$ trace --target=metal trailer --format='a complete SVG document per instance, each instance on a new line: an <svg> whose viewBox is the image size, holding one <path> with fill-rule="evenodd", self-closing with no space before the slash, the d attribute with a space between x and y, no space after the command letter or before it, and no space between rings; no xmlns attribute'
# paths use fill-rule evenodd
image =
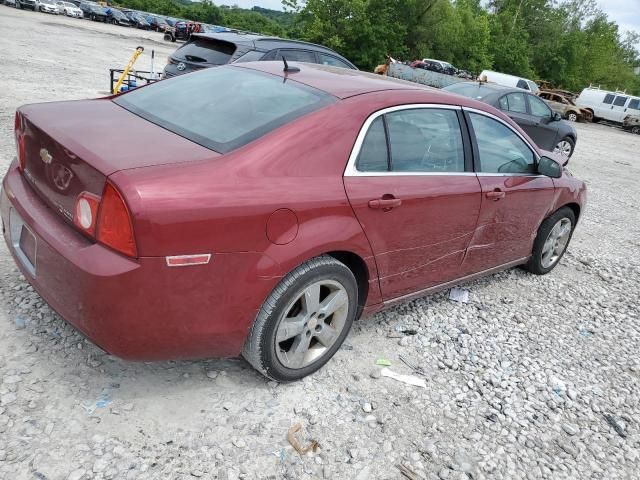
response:
<svg viewBox="0 0 640 480"><path fill-rule="evenodd" d="M425 85L431 87L442 88L452 84L468 81L468 79L417 68L413 68L407 65L400 63L390 63L387 69L386 74L387 76Z"/></svg>

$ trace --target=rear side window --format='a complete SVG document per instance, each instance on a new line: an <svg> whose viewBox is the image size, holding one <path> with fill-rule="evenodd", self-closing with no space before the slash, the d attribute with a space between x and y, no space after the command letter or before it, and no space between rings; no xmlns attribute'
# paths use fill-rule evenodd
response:
<svg viewBox="0 0 640 480"><path fill-rule="evenodd" d="M303 62L310 63L317 63L316 58L314 52L304 50L288 49L280 49L276 57L276 60L279 60L285 57L287 61Z"/></svg>
<svg viewBox="0 0 640 480"><path fill-rule="evenodd" d="M386 115L391 155L391 170L402 172L461 172L465 171L463 141L457 114L454 110L436 109L412 109L394 112Z"/></svg>
<svg viewBox="0 0 640 480"><path fill-rule="evenodd" d="M628 108L638 110L640 110L640 99L633 99L629 104Z"/></svg>
<svg viewBox="0 0 640 480"><path fill-rule="evenodd" d="M264 52L262 52L253 50L248 52L236 59L234 63L239 63L246 62L257 61L261 60L264 55Z"/></svg>
<svg viewBox="0 0 640 480"><path fill-rule="evenodd" d="M612 104L615 97L613 94L607 94L604 99L603 102L605 104Z"/></svg>
<svg viewBox="0 0 640 480"><path fill-rule="evenodd" d="M537 117L546 118L551 118L552 114L551 109L541 100L537 97L532 95L527 95L532 115Z"/></svg>
<svg viewBox="0 0 640 480"><path fill-rule="evenodd" d="M129 92L113 99L114 103L149 121L205 147L221 153L225 153L244 145L301 116L321 108L336 100L326 93L290 80L283 82L281 77L229 66L202 70L196 74L181 76Z"/></svg>
<svg viewBox="0 0 640 480"><path fill-rule="evenodd" d="M487 173L505 173L528 174L535 173L535 158L533 153L521 138L514 132L503 124L493 119L479 114L469 113L476 140L479 156L479 163L476 167L476 171Z"/></svg>
<svg viewBox="0 0 640 480"><path fill-rule="evenodd" d="M215 65L222 65L228 63L236 49L235 45L228 42L210 39L196 38L186 44L175 52L175 56L182 58L190 62L203 63Z"/></svg>
<svg viewBox="0 0 640 480"><path fill-rule="evenodd" d="M516 87L519 88L527 90L530 90L529 84L524 80L520 79L521 80L518 80Z"/></svg>
<svg viewBox="0 0 640 480"><path fill-rule="evenodd" d="M351 68L349 65L335 57L330 55L320 53L319 56L320 60L320 64L334 66L344 68Z"/></svg>
<svg viewBox="0 0 640 480"><path fill-rule="evenodd" d="M626 102L628 99L628 97L619 96L617 97L616 97L613 104L615 105L613 106L620 106L620 107L624 106Z"/></svg>
<svg viewBox="0 0 640 480"><path fill-rule="evenodd" d="M527 113L526 101L525 97L523 93L513 93L506 96L508 103L508 111L519 113Z"/></svg>

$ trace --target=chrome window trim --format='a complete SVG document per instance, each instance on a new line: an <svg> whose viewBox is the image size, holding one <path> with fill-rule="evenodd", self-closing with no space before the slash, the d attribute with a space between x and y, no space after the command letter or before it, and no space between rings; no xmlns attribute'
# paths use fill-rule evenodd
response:
<svg viewBox="0 0 640 480"><path fill-rule="evenodd" d="M384 108L373 113L366 119L357 136L349 157L348 162L343 174L344 177L373 177L396 176L482 176L486 177L511 176L542 177L544 175L528 173L509 173L469 172L401 172L386 171L380 172L365 172L357 170L356 166L356 162L366 135L372 123L381 116L390 113L398 111L418 109L442 109L460 111L464 111L485 116L495 120L502 124L521 139L533 154L536 164L540 158L535 147L507 122L501 118L491 113L481 110L469 107L464 107L455 105L437 104L408 104Z"/></svg>
<svg viewBox="0 0 640 480"><path fill-rule="evenodd" d="M372 113L365 121L359 132L353 147L351 151L347 165L343 174L344 177L369 177L392 176L440 176L444 175L451 176L474 176L475 172L391 172L387 171L381 172L365 172L357 170L356 166L356 162L366 135L372 123L378 118L383 115L397 111L421 109L436 109L460 111L463 110L461 106L443 104L408 104L384 108Z"/></svg>

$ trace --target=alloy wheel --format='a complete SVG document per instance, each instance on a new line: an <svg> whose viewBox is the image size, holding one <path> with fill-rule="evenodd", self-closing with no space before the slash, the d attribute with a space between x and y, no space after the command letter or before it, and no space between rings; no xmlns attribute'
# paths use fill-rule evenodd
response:
<svg viewBox="0 0 640 480"><path fill-rule="evenodd" d="M640 134L640 126L634 126L631 130L632 133L636 134Z"/></svg>
<svg viewBox="0 0 640 480"><path fill-rule="evenodd" d="M562 255L568 243L572 229L571 220L565 217L559 220L553 227L543 245L541 263L545 269L554 265Z"/></svg>
<svg viewBox="0 0 640 480"><path fill-rule="evenodd" d="M299 369L308 366L323 357L340 336L345 326L349 311L349 297L343 285L336 281L327 279L316 282L303 289L287 307L279 321L276 332L275 347L277 358L285 367L292 369Z"/></svg>
<svg viewBox="0 0 640 480"><path fill-rule="evenodd" d="M572 122L576 122L578 119L577 115L574 113L570 113L567 118L568 118L568 120Z"/></svg>
<svg viewBox="0 0 640 480"><path fill-rule="evenodd" d="M554 149L553 153L558 154L566 158L569 158L572 152L572 147L571 143L566 140L563 140L558 143Z"/></svg>

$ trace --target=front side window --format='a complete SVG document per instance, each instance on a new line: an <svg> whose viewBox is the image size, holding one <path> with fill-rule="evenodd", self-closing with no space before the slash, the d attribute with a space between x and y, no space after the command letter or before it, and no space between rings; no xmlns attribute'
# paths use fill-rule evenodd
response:
<svg viewBox="0 0 640 480"><path fill-rule="evenodd" d="M620 107L624 106L626 102L628 99L628 97L621 96L617 96L615 99L613 104Z"/></svg>
<svg viewBox="0 0 640 480"><path fill-rule="evenodd" d="M479 156L479 165L476 165L476 171L486 173L517 174L529 174L536 173L535 160L533 152L515 132L500 122L481 114L469 113L475 135Z"/></svg>
<svg viewBox="0 0 640 480"><path fill-rule="evenodd" d="M613 94L607 94L604 99L603 102L605 104L612 104L615 97Z"/></svg>
<svg viewBox="0 0 640 480"><path fill-rule="evenodd" d="M225 153L246 144L303 115L321 108L335 101L334 97L324 92L290 80L285 83L278 77L238 67L227 66L202 70L196 75L185 75L137 89L114 98L113 102L148 121L215 151Z"/></svg>
<svg viewBox="0 0 640 480"><path fill-rule="evenodd" d="M391 170L401 172L461 172L465 171L463 141L457 114L454 110L430 108L404 110L390 113L385 116L389 135Z"/></svg>
<svg viewBox="0 0 640 480"><path fill-rule="evenodd" d="M524 93L513 93L506 96L508 103L508 111L519 113L527 113L526 101Z"/></svg>
<svg viewBox="0 0 640 480"><path fill-rule="evenodd" d="M531 111L531 115L542 118L551 118L552 114L551 113L551 109L541 100L533 95L529 95L528 97Z"/></svg>

